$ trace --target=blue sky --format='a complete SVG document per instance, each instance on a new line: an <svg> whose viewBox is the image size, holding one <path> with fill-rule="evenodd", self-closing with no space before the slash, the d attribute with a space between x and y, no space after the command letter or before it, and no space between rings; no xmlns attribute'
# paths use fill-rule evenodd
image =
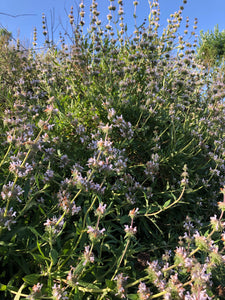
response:
<svg viewBox="0 0 225 300"><path fill-rule="evenodd" d="M36 26L38 30L38 45L41 46L43 41L42 30L42 13L46 14L49 26L51 25L51 16L54 12L54 28L57 28L56 32L62 30L61 23L67 31L70 28L67 16L69 13L72 4L76 15L76 4L79 4L79 0L0 0L0 27L5 27L9 31L13 33L14 38L20 37L20 40L27 45L32 41L33 29ZM213 30L215 25L218 24L220 30L225 29L225 0L188 0L183 13L184 20L189 15L191 27L193 24L195 16L199 20L197 33L201 30L205 31L209 30ZM159 0L161 12L161 19L160 24L163 29L167 24L167 19L170 14L178 10L183 1L181 0ZM124 0L125 16L125 21L128 26L129 32L133 32L134 25L133 18L133 0ZM148 17L149 11L149 7L148 0L139 0L139 4L137 12L137 19L138 25L141 24L144 19ZM98 0L99 7L98 10L102 13L100 18L106 25L106 21L105 17L108 12L107 8L109 4L109 0ZM86 24L88 23L89 9L92 0L84 0L87 9L86 18ZM11 17L2 14L18 15L23 14L35 14L25 16ZM55 40L58 40L57 32L55 34Z"/></svg>

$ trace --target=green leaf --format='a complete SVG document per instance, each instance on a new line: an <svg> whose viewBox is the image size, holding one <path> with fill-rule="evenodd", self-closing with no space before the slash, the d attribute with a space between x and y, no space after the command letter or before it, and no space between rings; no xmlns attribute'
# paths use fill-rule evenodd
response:
<svg viewBox="0 0 225 300"><path fill-rule="evenodd" d="M42 235L38 233L38 231L34 228L30 226L27 226L29 227L25 227L27 228L33 233L34 233L35 236L41 238L41 239L46 241L46 239L44 239Z"/></svg>
<svg viewBox="0 0 225 300"><path fill-rule="evenodd" d="M140 299L138 295L136 294L129 294L131 295L127 295L127 298L132 300L136 300Z"/></svg>
<svg viewBox="0 0 225 300"><path fill-rule="evenodd" d="M39 182L38 177L39 177L38 174L35 174L35 181L39 190L40 190Z"/></svg>
<svg viewBox="0 0 225 300"><path fill-rule="evenodd" d="M5 243L4 241L0 241L0 246L9 247L15 246L15 244L13 243Z"/></svg>
<svg viewBox="0 0 225 300"><path fill-rule="evenodd" d="M41 205L38 205L38 207L40 211L43 215L45 215L45 211L43 209Z"/></svg>
<svg viewBox="0 0 225 300"><path fill-rule="evenodd" d="M33 285L37 283L40 277L40 274L31 274L27 275L22 278L24 282L25 282L30 285Z"/></svg>
<svg viewBox="0 0 225 300"><path fill-rule="evenodd" d="M26 181L24 185L24 198L27 199L29 191L30 191L30 180L29 179L27 180Z"/></svg>
<svg viewBox="0 0 225 300"><path fill-rule="evenodd" d="M37 247L41 255L45 260L46 258L43 252L42 251L39 243L37 239Z"/></svg>
<svg viewBox="0 0 225 300"><path fill-rule="evenodd" d="M7 286L3 284L0 283L0 291L6 291L7 290Z"/></svg>
<svg viewBox="0 0 225 300"><path fill-rule="evenodd" d="M168 200L168 202L167 200L163 206L165 208L169 206L171 202L171 200Z"/></svg>
<svg viewBox="0 0 225 300"><path fill-rule="evenodd" d="M111 289L113 289L114 288L116 284L115 285L115 281L114 281L107 279L104 281L106 282L106 286L110 288Z"/></svg>
<svg viewBox="0 0 225 300"><path fill-rule="evenodd" d="M82 281L79 281L79 285L83 287L85 287L91 289L100 290L100 288L98 286L91 283L86 282Z"/></svg>
<svg viewBox="0 0 225 300"><path fill-rule="evenodd" d="M32 255L36 262L37 263L43 264L43 262L47 260L50 261L50 259L42 256L39 254L37 254L30 252L31 256Z"/></svg>
<svg viewBox="0 0 225 300"><path fill-rule="evenodd" d="M53 263L54 266L57 262L58 260L58 252L54 249L52 249L49 254L50 257Z"/></svg>

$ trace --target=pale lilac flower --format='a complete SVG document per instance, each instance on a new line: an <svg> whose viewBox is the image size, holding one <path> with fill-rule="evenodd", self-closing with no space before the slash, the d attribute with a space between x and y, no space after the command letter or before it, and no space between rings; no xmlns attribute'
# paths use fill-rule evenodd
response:
<svg viewBox="0 0 225 300"><path fill-rule="evenodd" d="M58 234L61 230L63 227L64 223L64 219L63 217L61 221L60 218L61 220L61 216L60 215L58 219L54 215L52 219L47 219L45 223L44 222L44 226L45 226L47 231L50 231L54 233L52 234ZM59 219L60 221L58 224Z"/></svg>
<svg viewBox="0 0 225 300"><path fill-rule="evenodd" d="M202 250L208 250L209 247L207 238L205 236L201 236L197 230L193 236L195 238L195 242L198 247Z"/></svg>
<svg viewBox="0 0 225 300"><path fill-rule="evenodd" d="M16 217L16 212L12 210L14 209L11 207L7 212L6 216L5 213L6 208L0 208L0 227L7 228L10 232L11 228L11 225L16 223L17 222L13 219Z"/></svg>
<svg viewBox="0 0 225 300"><path fill-rule="evenodd" d="M139 209L139 208L134 209L136 208L132 209L134 210L130 210L129 215L131 218L132 219L133 219L137 216Z"/></svg>
<svg viewBox="0 0 225 300"><path fill-rule="evenodd" d="M108 108L108 118L109 120L113 118L112 117L116 114L116 112L114 108L110 108L109 110Z"/></svg>
<svg viewBox="0 0 225 300"><path fill-rule="evenodd" d="M52 295L54 298L52 299L59 300L65 300L69 299L67 292L66 293L65 288L61 288L60 285L53 284L55 285L52 288Z"/></svg>
<svg viewBox="0 0 225 300"><path fill-rule="evenodd" d="M153 181L154 183L155 177L158 174L159 170L159 158L158 154L153 154L152 156L152 160L147 162L146 165L144 172L149 178L150 176L151 181Z"/></svg>
<svg viewBox="0 0 225 300"><path fill-rule="evenodd" d="M43 180L44 184L45 183L49 181L53 178L54 174L54 171L49 169L45 172Z"/></svg>
<svg viewBox="0 0 225 300"><path fill-rule="evenodd" d="M46 112L48 114L54 113L58 113L58 109L54 109L53 105L51 104L49 105L47 105L46 109L43 111Z"/></svg>
<svg viewBox="0 0 225 300"><path fill-rule="evenodd" d="M35 293L40 293L43 286L43 284L38 283L32 287L32 291Z"/></svg>
<svg viewBox="0 0 225 300"><path fill-rule="evenodd" d="M76 133L80 135L84 133L85 133L86 129L83 125L80 124L76 129Z"/></svg>
<svg viewBox="0 0 225 300"><path fill-rule="evenodd" d="M3 185L2 191L1 192L1 196L3 200L10 199L15 199L20 202L21 202L19 196L23 194L24 192L20 186L15 184L14 186L14 182L8 181L10 182L6 185Z"/></svg>
<svg viewBox="0 0 225 300"><path fill-rule="evenodd" d="M44 142L49 142L47 143L51 142L49 140L49 135L46 133L44 133L41 138L42 138L43 143Z"/></svg>
<svg viewBox="0 0 225 300"><path fill-rule="evenodd" d="M224 243L225 241L225 233L224 231L221 235L221 239Z"/></svg>
<svg viewBox="0 0 225 300"><path fill-rule="evenodd" d="M111 125L109 126L108 124L104 125L105 124L100 124L99 127L102 131L102 132L107 133L105 134L111 133L113 126Z"/></svg>
<svg viewBox="0 0 225 300"><path fill-rule="evenodd" d="M44 149L45 151L48 155L52 155L54 152L55 151L54 148L50 147L51 148L46 148ZM48 158L47 159L48 161Z"/></svg>
<svg viewBox="0 0 225 300"><path fill-rule="evenodd" d="M94 256L92 252L90 252L90 246L85 246L85 250L83 256L84 254L84 258L85 260L83 264L84 266L89 262L93 263L94 261Z"/></svg>
<svg viewBox="0 0 225 300"><path fill-rule="evenodd" d="M150 289L146 287L145 283L140 282L140 285L139 283L137 294L138 292L139 298L141 300L145 300L150 299Z"/></svg>
<svg viewBox="0 0 225 300"><path fill-rule="evenodd" d="M71 214L73 215L79 213L81 211L81 207L79 205L77 208L76 204L74 204L71 209Z"/></svg>
<svg viewBox="0 0 225 300"><path fill-rule="evenodd" d="M218 220L216 215L212 216L214 217L210 217L210 221L213 229L218 231L218 230L222 229L221 226L222 228L220 220Z"/></svg>
<svg viewBox="0 0 225 300"><path fill-rule="evenodd" d="M148 273L150 277L152 282L158 287L160 286L161 287L165 288L165 281L163 279L163 274L160 267L158 260L155 260L151 262L147 262L148 265L147 272Z"/></svg>
<svg viewBox="0 0 225 300"><path fill-rule="evenodd" d="M132 227L132 225L128 226L130 225L124 225L125 229L124 229L127 234L130 235L135 235L137 232L137 227Z"/></svg>
<svg viewBox="0 0 225 300"><path fill-rule="evenodd" d="M95 213L96 215L103 216L105 212L106 208L107 205L102 203L99 203L99 207L97 209Z"/></svg>
<svg viewBox="0 0 225 300"><path fill-rule="evenodd" d="M75 203L70 201L70 193L69 193L64 190L62 192L61 190L57 193L57 197L59 200L59 206L67 213L71 213L73 215L81 210L81 207L77 207Z"/></svg>
<svg viewBox="0 0 225 300"><path fill-rule="evenodd" d="M185 294L184 300L210 300L213 298L211 297L207 294L207 293L205 289L200 291L199 291L195 293L190 294L188 291L186 295Z"/></svg>
<svg viewBox="0 0 225 300"><path fill-rule="evenodd" d="M125 282L128 278L128 276L124 277L126 276L123 276L123 273L122 273L118 274L118 275L114 277L114 281L115 279L117 283L117 291L119 291L115 294L118 295L122 298L126 298L124 286L123 286Z"/></svg>
<svg viewBox="0 0 225 300"><path fill-rule="evenodd" d="M93 239L97 239L99 238L104 234L105 228L104 228L100 230L96 228L94 228L91 226L87 226L88 230L87 229L87 233L89 233L91 241Z"/></svg>
<svg viewBox="0 0 225 300"><path fill-rule="evenodd" d="M41 290L43 286L43 284L40 284L39 282L32 287L32 291L31 294L26 298L32 300L39 299L40 296L41 298Z"/></svg>
<svg viewBox="0 0 225 300"><path fill-rule="evenodd" d="M62 168L63 168L68 164L69 160L67 155L62 155L60 159L60 163L59 167Z"/></svg>
<svg viewBox="0 0 225 300"><path fill-rule="evenodd" d="M211 277L211 273L209 272L207 272L207 264L200 265L202 264L199 263L195 264L191 271L191 277L194 283L195 281L201 283L203 285L207 283L209 283Z"/></svg>
<svg viewBox="0 0 225 300"><path fill-rule="evenodd" d="M184 290L183 285L178 278L178 273L174 273L176 274L170 276L169 281L169 292L172 286L176 291L181 299L183 298L183 293L184 295L185 289Z"/></svg>

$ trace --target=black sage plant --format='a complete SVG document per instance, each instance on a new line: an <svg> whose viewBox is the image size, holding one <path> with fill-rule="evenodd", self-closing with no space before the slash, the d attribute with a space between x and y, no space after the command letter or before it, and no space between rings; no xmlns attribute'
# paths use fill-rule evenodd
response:
<svg viewBox="0 0 225 300"><path fill-rule="evenodd" d="M182 13L186 0L181 3L180 9L169 17L167 27L162 29L160 23L160 7L156 0L149 2L150 10L149 18L141 26L137 26L136 11L139 1L133 1L135 26L133 34L129 35L124 19L123 0L110 0L106 24L102 25L97 2L93 0L90 9L91 17L89 26L86 31L84 1L80 0L79 10L80 18L76 24L72 7L69 17L71 31L61 35L60 46L50 41L46 20L43 14L43 32L46 39L45 52L38 51L35 30L33 48L25 50L19 45L1 43L0 60L0 111L1 115L0 184L0 295L1 299L52 299L57 300L74 299L178 299L191 300L224 299L225 295L225 163L225 107L224 103L225 91L224 67L220 65L210 71L197 54L196 18L192 30L187 17L183 30Z"/></svg>

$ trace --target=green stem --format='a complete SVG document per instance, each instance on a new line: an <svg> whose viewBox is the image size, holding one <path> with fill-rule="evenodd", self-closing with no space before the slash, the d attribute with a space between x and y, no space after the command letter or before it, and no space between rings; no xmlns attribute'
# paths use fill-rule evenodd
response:
<svg viewBox="0 0 225 300"><path fill-rule="evenodd" d="M3 159L0 164L0 168L2 166L11 149L12 148L12 144L10 144L6 153Z"/></svg>
<svg viewBox="0 0 225 300"><path fill-rule="evenodd" d="M125 288L126 289L130 287L132 287L140 283L141 282L146 281L144 280L149 280L149 275L146 275L146 276L135 281L126 285Z"/></svg>
<svg viewBox="0 0 225 300"><path fill-rule="evenodd" d="M178 199L177 199L172 203L166 207L164 207L158 211L153 213L147 214L149 213L144 214L144 216L149 217L149 216L153 216L157 215L162 212L170 208L180 201L183 195L185 190L185 186L184 186L180 195Z"/></svg>
<svg viewBox="0 0 225 300"><path fill-rule="evenodd" d="M82 228L83 226L83 229L80 234L78 239L73 249L72 248L72 253L74 253L79 244L81 239L83 236L84 232L86 232L85 226L87 215L93 206L97 198L97 196L95 196L93 202L92 201L91 205L87 211L84 217L83 223ZM59 268L60 270L70 258L70 255L68 255L66 259L63 262Z"/></svg>
<svg viewBox="0 0 225 300"><path fill-rule="evenodd" d="M129 237L127 241L127 243L121 257L116 269L113 276L112 276L111 280L112 280L114 279L116 275L123 260L129 245L131 238Z"/></svg>

